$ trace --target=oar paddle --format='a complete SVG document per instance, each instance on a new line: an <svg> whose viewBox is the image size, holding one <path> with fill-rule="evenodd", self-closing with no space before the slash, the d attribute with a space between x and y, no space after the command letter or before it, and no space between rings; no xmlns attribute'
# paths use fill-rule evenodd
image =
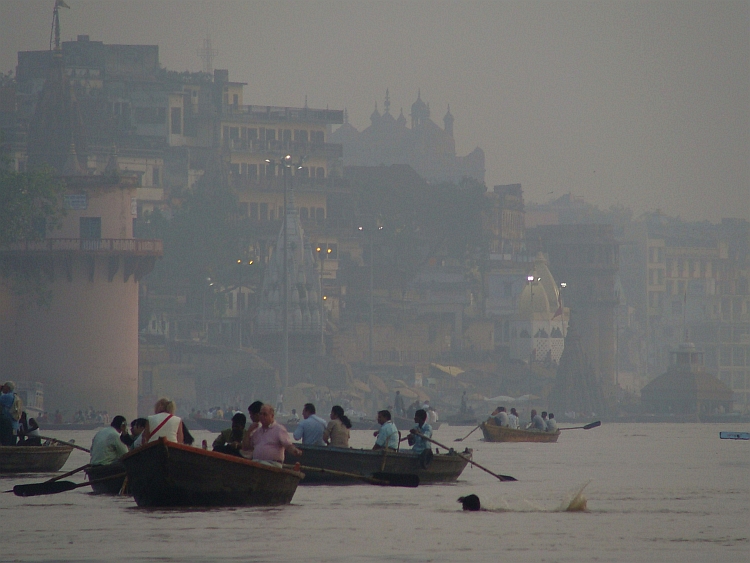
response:
<svg viewBox="0 0 750 563"><path fill-rule="evenodd" d="M588 430L596 427L601 426L601 421L595 421L584 426L565 428L560 428L560 430L564 430L581 429Z"/></svg>
<svg viewBox="0 0 750 563"><path fill-rule="evenodd" d="M90 450L81 446L76 445L75 443L62 440L50 437L42 436L37 436L44 440L48 440L56 442L61 444L70 446L77 449L90 453Z"/></svg>
<svg viewBox="0 0 750 563"><path fill-rule="evenodd" d="M31 485L17 485L14 489L3 491L5 493L9 493L13 492L16 487L22 488L28 486L37 487L51 483L72 475L91 466L90 464L86 464L82 466L70 471L54 477L42 483L35 484Z"/></svg>
<svg viewBox="0 0 750 563"><path fill-rule="evenodd" d="M469 462L471 464L479 468L495 477L501 481L518 481L514 477L507 475L497 474L484 467L458 452L454 451L455 454ZM427 437L422 434L417 432L422 438L438 446L450 451L452 449L432 439Z"/></svg>
<svg viewBox="0 0 750 563"><path fill-rule="evenodd" d="M374 473L372 477L367 476L356 473L345 472L323 468L319 468L307 466L299 466L299 468L294 470L316 472L328 474L335 476L346 477L365 481L373 484L385 486L395 486L416 488L419 484L419 476L412 474L398 474L382 472Z"/></svg>
<svg viewBox="0 0 750 563"><path fill-rule="evenodd" d="M467 435L462 438L457 439L453 440L456 442L460 442L464 440L469 437L472 433L481 427L481 425L477 425L475 428L470 431Z"/></svg>
<svg viewBox="0 0 750 563"><path fill-rule="evenodd" d="M108 480L126 477L124 472L119 474L81 483L75 483L71 481L57 481L23 485L18 485L14 486L13 491L16 496L24 496L22 497L56 494Z"/></svg>

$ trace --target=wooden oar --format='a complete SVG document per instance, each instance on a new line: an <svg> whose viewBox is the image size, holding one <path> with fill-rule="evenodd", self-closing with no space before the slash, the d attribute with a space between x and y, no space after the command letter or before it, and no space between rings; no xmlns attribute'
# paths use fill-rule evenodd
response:
<svg viewBox="0 0 750 563"><path fill-rule="evenodd" d="M124 472L119 474L81 483L76 483L69 481L58 481L14 486L13 491L16 496L34 496L54 494L60 493L101 482L108 480L126 477Z"/></svg>
<svg viewBox="0 0 750 563"><path fill-rule="evenodd" d="M581 429L588 430L602 425L601 421L595 421L584 426L565 428L561 428L558 430L564 430Z"/></svg>
<svg viewBox="0 0 750 563"><path fill-rule="evenodd" d="M462 438L457 439L453 440L456 442L460 442L464 440L469 437L472 433L481 427L481 425L477 425L475 428L470 431L467 435Z"/></svg>
<svg viewBox="0 0 750 563"><path fill-rule="evenodd" d="M72 475L91 466L89 463L70 471L54 477L42 483L36 484L34 486L47 484L48 483L52 483L59 480ZM2 491L5 493L10 493L15 491L12 489L10 490ZM24 487L27 485L19 485L19 487Z"/></svg>
<svg viewBox="0 0 750 563"><path fill-rule="evenodd" d="M495 477L501 481L518 481L514 477L507 475L497 474L475 462L468 457L454 450L454 453L467 461L471 464L479 468ZM450 451L452 449L430 438L429 438L418 432L416 433L422 437L422 438L438 446Z"/></svg>
<svg viewBox="0 0 750 563"><path fill-rule="evenodd" d="M419 476L412 474L398 474L383 472L377 472L371 477L359 474L328 469L300 465L296 470L303 471L310 471L324 473L336 476L346 477L365 481L374 484L384 486L396 486L416 488L419 484ZM290 465L284 467L294 468Z"/></svg>
<svg viewBox="0 0 750 563"><path fill-rule="evenodd" d="M90 453L90 450L81 446L76 445L75 443L62 440L50 437L42 436L37 436L44 440L48 440L56 442L61 444L70 446L83 451Z"/></svg>

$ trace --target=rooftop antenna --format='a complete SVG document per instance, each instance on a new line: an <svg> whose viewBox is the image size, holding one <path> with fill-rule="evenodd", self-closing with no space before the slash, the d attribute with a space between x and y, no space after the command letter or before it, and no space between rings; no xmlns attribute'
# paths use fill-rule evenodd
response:
<svg viewBox="0 0 750 563"><path fill-rule="evenodd" d="M203 47L197 50L197 54L203 61L203 71L213 76L213 60L218 54L218 50L212 48L211 43L211 39L208 34L206 38L203 42Z"/></svg>
<svg viewBox="0 0 750 563"><path fill-rule="evenodd" d="M52 27L51 27L49 47L51 50L60 51L60 32L59 13L59 8L65 8L70 9L70 6L66 4L63 0L55 0L53 12Z"/></svg>

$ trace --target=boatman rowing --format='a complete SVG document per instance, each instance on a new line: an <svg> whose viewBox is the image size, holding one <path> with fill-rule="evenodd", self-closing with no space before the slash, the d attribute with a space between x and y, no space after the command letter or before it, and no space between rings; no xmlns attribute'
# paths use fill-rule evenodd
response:
<svg viewBox="0 0 750 563"><path fill-rule="evenodd" d="M414 416L415 426L410 429L410 433L407 438L409 443L412 447L412 451L417 454L421 454L424 450L431 449L429 442L425 438L432 438L432 426L426 422L427 418L427 413L423 408L416 411Z"/></svg>

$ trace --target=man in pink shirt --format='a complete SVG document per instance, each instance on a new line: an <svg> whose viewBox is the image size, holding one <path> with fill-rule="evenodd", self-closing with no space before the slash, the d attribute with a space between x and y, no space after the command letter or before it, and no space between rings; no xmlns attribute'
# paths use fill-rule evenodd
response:
<svg viewBox="0 0 750 563"><path fill-rule="evenodd" d="M264 404L259 412L261 426L250 437L250 448L253 460L267 463L278 466L283 465L285 449L296 456L302 456L302 451L294 446L285 427L275 422L275 410L270 404Z"/></svg>

